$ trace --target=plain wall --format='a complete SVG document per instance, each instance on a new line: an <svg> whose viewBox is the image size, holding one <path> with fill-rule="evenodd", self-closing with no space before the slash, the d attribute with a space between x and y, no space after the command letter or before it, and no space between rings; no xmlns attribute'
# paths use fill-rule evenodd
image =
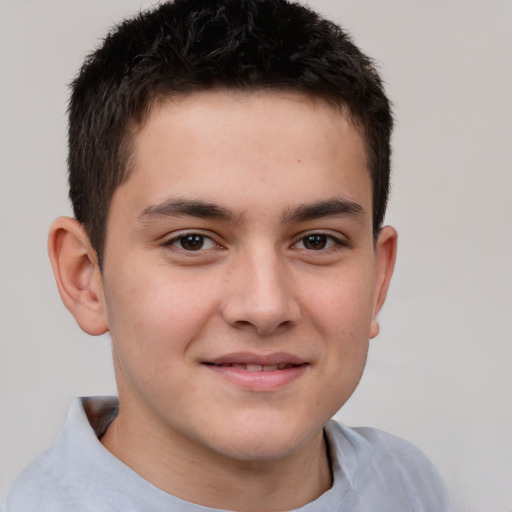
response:
<svg viewBox="0 0 512 512"><path fill-rule="evenodd" d="M512 101L512 2L504 0L378 0L310 0L311 5L346 27L360 46L378 61L395 107L393 191L387 221L399 230L399 254L394 280L381 319L381 335L371 343L369 360L361 385L337 417L346 424L376 426L414 442L433 460L447 483L455 512L512 512ZM150 3L131 0L0 0L0 495L24 466L52 442L62 423L72 396L115 393L108 337L92 338L82 333L60 302L46 254L47 229L55 216L70 213L66 187L66 122L67 86L86 55L114 22Z"/></svg>

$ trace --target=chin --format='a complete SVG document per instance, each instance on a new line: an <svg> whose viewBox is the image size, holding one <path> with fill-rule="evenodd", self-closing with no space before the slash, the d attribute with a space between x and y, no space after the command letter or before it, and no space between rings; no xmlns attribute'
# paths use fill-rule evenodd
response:
<svg viewBox="0 0 512 512"><path fill-rule="evenodd" d="M214 440L218 452L233 459L244 461L273 461L286 458L297 452L317 435L321 434L323 424L312 426L308 429L304 429L304 422L300 422L280 419L280 421L261 422L261 420L243 424L237 427L231 423L230 429L223 429L223 433Z"/></svg>
<svg viewBox="0 0 512 512"><path fill-rule="evenodd" d="M223 454L231 459L247 462L259 462L274 461L284 459L292 455L300 448L288 439L280 441L281 440L255 439L253 438L248 440L244 440L239 443L233 443L227 449L222 450Z"/></svg>

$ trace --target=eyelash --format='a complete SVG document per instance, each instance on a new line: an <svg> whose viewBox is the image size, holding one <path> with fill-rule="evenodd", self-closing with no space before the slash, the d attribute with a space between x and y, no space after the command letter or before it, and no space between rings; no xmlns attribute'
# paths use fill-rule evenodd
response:
<svg viewBox="0 0 512 512"><path fill-rule="evenodd" d="M165 241L163 244L164 247L172 247L178 243L182 246L180 247L173 247L176 249L188 253L203 252L200 250L205 250L215 248L213 247L221 248L221 246L210 236L203 234L199 232L188 232L182 233L170 239ZM201 239L201 246L196 250L184 248L182 242L187 239L193 242L192 238ZM212 246L204 249L205 242Z"/></svg>
<svg viewBox="0 0 512 512"><path fill-rule="evenodd" d="M315 232L311 233L308 233L300 237L298 241L291 246L295 248L300 243L304 244L305 240L309 239L313 239L315 237L324 239L327 247L313 248L302 247L301 250L305 250L315 252L323 252L336 249L341 246L348 246L347 242L344 241L330 234L325 233L321 232Z"/></svg>
<svg viewBox="0 0 512 512"><path fill-rule="evenodd" d="M223 248L212 237L199 232L185 232L165 241L162 245L165 247L173 247L178 250L189 254L196 253L215 248ZM308 233L302 236L295 242L290 247L296 249L314 252L323 252L331 250L335 250L340 246L344 247L349 246L347 242L332 235L321 232ZM188 238L190 243L200 243L200 245L196 250L189 248L188 249L183 245ZM314 244L324 242L324 246L316 248L310 247L306 247L305 243L307 239ZM296 247L302 243L304 247ZM174 246L178 243L181 247ZM204 247L205 243L209 247Z"/></svg>

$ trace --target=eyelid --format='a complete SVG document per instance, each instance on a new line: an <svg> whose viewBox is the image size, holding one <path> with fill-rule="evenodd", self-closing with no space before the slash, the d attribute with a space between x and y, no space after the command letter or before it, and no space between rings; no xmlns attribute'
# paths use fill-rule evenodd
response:
<svg viewBox="0 0 512 512"><path fill-rule="evenodd" d="M172 247L179 251L186 253L199 253L210 249L217 248L223 248L222 244L217 241L215 236L210 233L206 233L200 229L189 229L176 232L172 233L170 236L168 235L164 238L161 245L164 247ZM175 243L179 242L180 239L193 235L202 236L205 240L210 240L212 244L212 247L202 248L195 251L190 250L190 251L180 247L173 247Z"/></svg>
<svg viewBox="0 0 512 512"><path fill-rule="evenodd" d="M313 230L301 233L300 233L290 247L294 248L306 238L309 236L319 235L324 236L329 240L333 241L335 243L330 247L324 248L316 250L308 249L304 247L300 248L301 250L305 250L313 252L324 252L337 247L345 247L349 246L349 243L345 236L338 232L335 234L331 232L324 230Z"/></svg>
<svg viewBox="0 0 512 512"><path fill-rule="evenodd" d="M206 233L200 229L186 229L166 235L161 243L162 247L172 247L182 238L193 235L197 235L202 237L206 240L211 240L212 247L203 248L193 251L178 247L173 247L177 250L186 253L199 253L211 249L217 248L221 249L225 248L223 244L218 241L218 237L210 232ZM311 230L300 233L296 236L294 241L291 245L292 249L298 248L296 246L302 242L305 237L317 235L324 236L334 244L327 248L319 249L316 251L303 247L298 249L313 252L323 252L331 250L337 247L346 247L350 245L346 237L342 234L338 232L334 233L326 230Z"/></svg>

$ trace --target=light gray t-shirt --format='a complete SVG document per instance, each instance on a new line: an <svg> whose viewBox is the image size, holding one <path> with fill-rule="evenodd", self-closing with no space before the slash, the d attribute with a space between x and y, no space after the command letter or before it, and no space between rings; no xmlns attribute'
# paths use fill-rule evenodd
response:
<svg viewBox="0 0 512 512"><path fill-rule="evenodd" d="M211 512L217 509L200 506L177 498L155 487L111 454L98 440L117 413L117 399L110 397L76 398L72 404L64 426L52 447L28 466L9 488L0 512ZM449 510L447 495L438 473L426 457L416 448L406 441L372 428L347 428L331 420L325 427L333 468L333 486L320 497L297 510L301 512L444 512Z"/></svg>

